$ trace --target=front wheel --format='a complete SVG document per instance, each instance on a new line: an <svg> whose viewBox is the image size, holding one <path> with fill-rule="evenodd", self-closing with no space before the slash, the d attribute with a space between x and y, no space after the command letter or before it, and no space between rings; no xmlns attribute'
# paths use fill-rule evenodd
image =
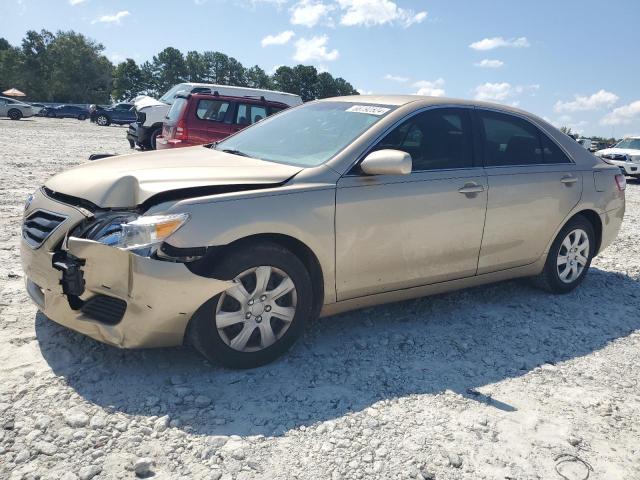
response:
<svg viewBox="0 0 640 480"><path fill-rule="evenodd" d="M554 241L548 255L543 272L536 279L539 286L552 293L567 293L573 290L581 283L588 271L596 249L594 227L584 216L577 216L568 222L562 229Z"/></svg>
<svg viewBox="0 0 640 480"><path fill-rule="evenodd" d="M313 290L310 276L303 263L292 253L276 244L260 243L244 248L235 248L216 264L212 277L232 279L233 284L229 289L206 302L194 315L189 326L188 337L193 346L208 359L232 368L252 368L271 362L287 351L304 330L305 323L313 314Z"/></svg>
<svg viewBox="0 0 640 480"><path fill-rule="evenodd" d="M151 149L156 150L157 141L157 137L160 136L162 129L161 127L158 127L151 132L149 143Z"/></svg>
<svg viewBox="0 0 640 480"><path fill-rule="evenodd" d="M20 120L23 116L22 112L20 110L16 109L11 109L8 113L8 117L12 120Z"/></svg>

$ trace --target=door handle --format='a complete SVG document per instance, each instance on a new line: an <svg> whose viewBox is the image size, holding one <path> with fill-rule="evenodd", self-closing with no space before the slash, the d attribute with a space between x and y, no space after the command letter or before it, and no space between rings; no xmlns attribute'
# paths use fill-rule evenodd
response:
<svg viewBox="0 0 640 480"><path fill-rule="evenodd" d="M467 183L457 191L460 193L465 194L470 194L479 193L484 191L484 187L474 182L469 182L471 183Z"/></svg>
<svg viewBox="0 0 640 480"><path fill-rule="evenodd" d="M578 180L578 178L574 176L570 175L563 176L560 181L562 182L561 183L568 185L576 183Z"/></svg>

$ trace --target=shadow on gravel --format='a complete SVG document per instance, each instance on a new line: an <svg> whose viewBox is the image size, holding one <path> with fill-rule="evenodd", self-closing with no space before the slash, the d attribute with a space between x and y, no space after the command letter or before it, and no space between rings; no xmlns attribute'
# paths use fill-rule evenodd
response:
<svg viewBox="0 0 640 480"><path fill-rule="evenodd" d="M189 348L125 351L109 347L58 326L39 313L36 318L36 330L42 353L56 375L64 376L69 385L88 401L117 412L140 415L167 415L180 420L182 429L200 435L279 435L292 428L338 417L365 408L380 400L417 394L436 394L450 388L466 397L506 411L514 410L507 399L493 398L477 390L486 385L523 374L544 363L553 364L591 353L640 328L640 282L627 276L593 268L582 286L569 295L553 296L529 287L525 281L509 282L348 313L316 322L290 353L276 363L251 371L232 371L209 365Z"/></svg>

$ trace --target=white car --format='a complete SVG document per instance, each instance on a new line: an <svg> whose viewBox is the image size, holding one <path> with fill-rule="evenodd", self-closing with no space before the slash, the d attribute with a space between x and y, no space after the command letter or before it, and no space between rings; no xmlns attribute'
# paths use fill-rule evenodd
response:
<svg viewBox="0 0 640 480"><path fill-rule="evenodd" d="M0 117L7 117L13 120L19 120L22 118L30 117L36 114L37 110L30 105L8 97L0 97Z"/></svg>
<svg viewBox="0 0 640 480"><path fill-rule="evenodd" d="M584 148L588 150L591 146L592 140L589 138L580 138L575 141L579 144Z"/></svg>
<svg viewBox="0 0 640 480"><path fill-rule="evenodd" d="M640 136L634 137L627 137L613 147L597 151L595 155L608 161L620 167L626 175L640 178Z"/></svg>

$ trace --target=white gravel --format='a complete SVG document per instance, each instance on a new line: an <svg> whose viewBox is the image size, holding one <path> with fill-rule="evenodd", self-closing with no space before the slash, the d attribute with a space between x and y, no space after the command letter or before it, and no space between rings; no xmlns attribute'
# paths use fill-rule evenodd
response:
<svg viewBox="0 0 640 480"><path fill-rule="evenodd" d="M25 293L19 259L19 232L23 199L50 175L86 159L90 153L128 152L124 127L101 127L74 120L35 119L16 122L0 120L0 446L0 479L118 479L122 478L201 479L560 479L555 466L570 480L585 479L588 466L562 454L576 455L592 466L591 479L640 479L640 183L630 183L627 193L627 213L620 238L597 259L584 284L572 294L552 297L517 281L355 312L315 322L290 354L274 364L251 371L232 371L209 365L189 348L121 352L56 325L37 312Z"/></svg>

